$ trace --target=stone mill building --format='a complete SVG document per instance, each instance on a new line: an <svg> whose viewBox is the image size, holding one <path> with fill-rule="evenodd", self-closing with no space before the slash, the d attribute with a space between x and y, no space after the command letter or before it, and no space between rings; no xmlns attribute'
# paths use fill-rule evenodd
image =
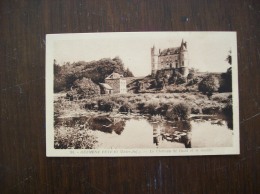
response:
<svg viewBox="0 0 260 194"><path fill-rule="evenodd" d="M126 80L123 76L123 75L118 74L113 72L113 73L109 75L109 76L105 78L105 83L100 83L101 90L101 94L123 94L127 93Z"/></svg>

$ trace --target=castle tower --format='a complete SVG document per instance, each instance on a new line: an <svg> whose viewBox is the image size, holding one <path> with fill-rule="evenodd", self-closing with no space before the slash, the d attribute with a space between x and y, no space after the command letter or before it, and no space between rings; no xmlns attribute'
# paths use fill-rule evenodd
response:
<svg viewBox="0 0 260 194"><path fill-rule="evenodd" d="M154 76L155 76L156 73L158 69L158 52L157 54L156 49L154 45L151 49L151 75Z"/></svg>
<svg viewBox="0 0 260 194"><path fill-rule="evenodd" d="M156 69L155 58L156 57L155 54L155 47L154 45L151 49L151 74L153 77L156 73Z"/></svg>
<svg viewBox="0 0 260 194"><path fill-rule="evenodd" d="M187 47L187 42L184 42L183 39L181 44L180 51L180 69L183 76L187 76L189 73L189 68L188 70L189 64L189 59Z"/></svg>

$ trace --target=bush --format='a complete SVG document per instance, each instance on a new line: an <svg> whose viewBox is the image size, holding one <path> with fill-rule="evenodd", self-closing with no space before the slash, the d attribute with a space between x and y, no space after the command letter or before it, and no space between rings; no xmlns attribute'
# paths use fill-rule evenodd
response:
<svg viewBox="0 0 260 194"><path fill-rule="evenodd" d="M106 101L105 99L102 99L98 100L98 110L107 112L111 112L113 111L114 103L111 101Z"/></svg>
<svg viewBox="0 0 260 194"><path fill-rule="evenodd" d="M188 83L187 82L187 86L191 86L196 84L200 81L199 80L198 78L193 78L195 79L190 79Z"/></svg>
<svg viewBox="0 0 260 194"><path fill-rule="evenodd" d="M156 109L157 114L159 114L165 116L169 107L169 104L163 103L159 104L161 105Z"/></svg>
<svg viewBox="0 0 260 194"><path fill-rule="evenodd" d="M202 109L200 108L191 108L191 113L194 114L202 114Z"/></svg>
<svg viewBox="0 0 260 194"><path fill-rule="evenodd" d="M57 149L89 149L94 148L94 147L97 142L96 137L92 136L94 135L89 134L89 130L82 130L76 129L69 127L62 127L55 130L54 143L54 148Z"/></svg>
<svg viewBox="0 0 260 194"><path fill-rule="evenodd" d="M192 72L188 74L187 79L193 79L194 77L194 72L193 74Z"/></svg>
<svg viewBox="0 0 260 194"><path fill-rule="evenodd" d="M157 113L157 109L159 106L159 101L153 100L149 100L151 101L147 101L144 107L144 113L147 113L152 115L156 115Z"/></svg>
<svg viewBox="0 0 260 194"><path fill-rule="evenodd" d="M232 100L229 100L225 107L222 109L224 110L222 110L226 117L227 116L228 118L232 118L233 116L233 109Z"/></svg>
<svg viewBox="0 0 260 194"><path fill-rule="evenodd" d="M178 84L182 84L187 82L187 81L186 77L183 76L178 78L176 83Z"/></svg>
<svg viewBox="0 0 260 194"><path fill-rule="evenodd" d="M206 107L202 109L202 113L205 114L214 115L219 114L221 109L219 108L221 107Z"/></svg>
<svg viewBox="0 0 260 194"><path fill-rule="evenodd" d="M119 112L132 112L133 109L132 104L128 103L123 104L119 109Z"/></svg>
<svg viewBox="0 0 260 194"><path fill-rule="evenodd" d="M166 118L172 120L187 120L189 116L191 111L189 106L187 104L181 103L177 103L179 104L176 104L171 107L169 107L166 113Z"/></svg>
<svg viewBox="0 0 260 194"><path fill-rule="evenodd" d="M208 94L206 95L210 96L214 93L212 92L217 92L219 88L219 82L218 78L214 77L216 76L210 75L204 78L203 79L199 84L198 87L199 91L203 93L204 94Z"/></svg>
<svg viewBox="0 0 260 194"><path fill-rule="evenodd" d="M84 107L86 108L84 109L93 110L96 108L97 104L97 102L93 101L95 102L87 102Z"/></svg>
<svg viewBox="0 0 260 194"><path fill-rule="evenodd" d="M221 74L221 81L220 85L219 92L231 92L232 90L232 70L233 69L229 68L226 73Z"/></svg>

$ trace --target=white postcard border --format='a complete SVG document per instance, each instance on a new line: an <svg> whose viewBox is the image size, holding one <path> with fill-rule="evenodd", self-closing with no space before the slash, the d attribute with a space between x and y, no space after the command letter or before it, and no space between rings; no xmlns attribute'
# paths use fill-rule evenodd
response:
<svg viewBox="0 0 260 194"><path fill-rule="evenodd" d="M77 40L81 39L83 40L87 37L91 37L96 38L104 36L113 36L115 32L111 33L85 33L63 34L46 34L46 81L45 79L46 86L46 156L49 157L122 157L155 156L190 156L213 155L235 155L240 154L239 129L239 113L238 78L237 44L237 36L236 32L212 32L207 32L121 32L116 32L116 34L119 35L123 33L131 35L142 33L180 33L178 34L187 33L233 33L234 40L230 41L233 43L231 48L232 52L232 86L233 108L233 147L209 148L181 148L163 149L159 148L149 149L54 149L54 108L53 104L54 98L54 91L53 82L54 78L53 71L53 64L54 56L53 58L54 47L53 45L55 41L70 40Z"/></svg>

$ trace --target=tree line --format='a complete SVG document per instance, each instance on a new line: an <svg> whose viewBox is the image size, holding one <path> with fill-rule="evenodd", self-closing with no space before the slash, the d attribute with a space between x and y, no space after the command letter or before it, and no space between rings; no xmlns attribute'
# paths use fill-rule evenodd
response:
<svg viewBox="0 0 260 194"><path fill-rule="evenodd" d="M68 62L61 66L61 65L56 62L56 60L54 60L54 92L57 92L69 90L73 85L76 80L81 79L84 77L87 78L91 79L96 84L104 82L105 78L109 75L114 72L118 73L124 76L125 77L134 77L133 73L128 69L130 68L125 68L123 61L118 57L116 57L112 59L110 58L104 58L97 61L93 61L89 62L82 61L71 63Z"/></svg>

